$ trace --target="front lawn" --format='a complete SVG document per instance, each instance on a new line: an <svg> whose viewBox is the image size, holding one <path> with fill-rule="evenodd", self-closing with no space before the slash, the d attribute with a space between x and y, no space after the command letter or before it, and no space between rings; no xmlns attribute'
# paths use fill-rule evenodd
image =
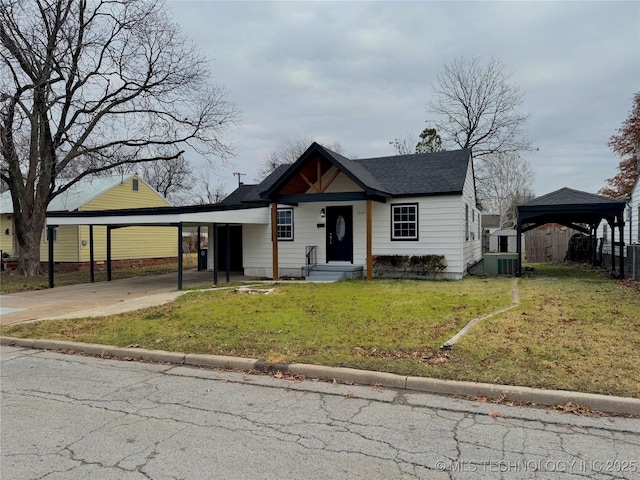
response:
<svg viewBox="0 0 640 480"><path fill-rule="evenodd" d="M482 316L510 305L512 278L469 278L456 282L388 281L350 281L333 284L300 284L280 285L269 295L251 295L234 293L229 290L191 293L166 306L107 318L41 322L2 328L4 336L41 337L198 353L224 354L266 359L272 362L301 362L379 370L396 373L462 380L489 382L640 397L640 293L595 272L571 267L536 265L535 273L517 281L521 305L509 311L479 323L448 352L439 352L438 348L472 318Z"/></svg>

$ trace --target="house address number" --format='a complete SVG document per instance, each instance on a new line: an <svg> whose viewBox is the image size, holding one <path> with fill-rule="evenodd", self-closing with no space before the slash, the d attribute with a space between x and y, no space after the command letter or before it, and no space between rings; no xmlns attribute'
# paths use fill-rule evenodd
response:
<svg viewBox="0 0 640 480"><path fill-rule="evenodd" d="M356 213L358 215L365 215L366 211L365 213L365 210L357 210Z"/></svg>

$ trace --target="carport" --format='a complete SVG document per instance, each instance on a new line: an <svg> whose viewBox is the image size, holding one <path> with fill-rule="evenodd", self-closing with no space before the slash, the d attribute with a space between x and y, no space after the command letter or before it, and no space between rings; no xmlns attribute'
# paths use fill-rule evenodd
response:
<svg viewBox="0 0 640 480"><path fill-rule="evenodd" d="M213 282L218 283L219 247L221 243L225 251L223 264L226 272L226 281L230 282L231 255L232 243L236 240L232 236L232 226L248 224L270 224L269 208L262 206L196 205L180 207L157 207L111 210L63 212L48 212L46 226L49 236L53 239L53 229L61 225L89 225L90 271L90 281L94 283L94 249L93 226L105 226L107 235L106 258L107 280L112 281L111 232L115 229L137 226L169 226L177 228L176 242L178 265L178 282L177 287L180 291L183 286L183 256L182 235L184 227L210 227L209 244L213 252ZM54 288L54 242L48 242L49 260L48 264L49 288Z"/></svg>
<svg viewBox="0 0 640 480"><path fill-rule="evenodd" d="M624 211L626 202L565 187L535 199L523 205L517 206L517 245L518 261L517 276L522 276L522 233L548 223L556 223L590 235L593 256L592 261L595 267L596 261L596 233L598 226L603 219L608 223L611 229L612 261L611 272L618 278L624 278ZM619 273L616 274L616 259L615 246L619 246ZM615 242L615 226L619 231L619 241Z"/></svg>

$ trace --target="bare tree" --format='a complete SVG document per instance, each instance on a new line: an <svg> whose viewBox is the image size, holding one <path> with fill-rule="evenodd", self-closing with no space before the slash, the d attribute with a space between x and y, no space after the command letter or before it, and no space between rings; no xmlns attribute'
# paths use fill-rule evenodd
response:
<svg viewBox="0 0 640 480"><path fill-rule="evenodd" d="M215 172L212 168L201 167L195 176L192 189L182 195L181 200L183 204L198 204L202 205L215 204L223 200L228 194L226 190L226 186L214 177Z"/></svg>
<svg viewBox="0 0 640 480"><path fill-rule="evenodd" d="M15 231L21 254L17 269L26 276L38 273L40 263L39 244L47 207L51 200L84 177L127 164L180 158L186 149L210 160L227 157L233 153L223 136L238 117L235 108L227 100L224 88L209 85L208 63L171 21L162 0L2 0L0 8L0 148L2 153L0 178L10 186L14 210Z"/></svg>
<svg viewBox="0 0 640 480"><path fill-rule="evenodd" d="M412 132L408 132L403 135L394 139L395 140L388 142L394 150L396 155L406 155L415 153L415 147L419 140Z"/></svg>
<svg viewBox="0 0 640 480"><path fill-rule="evenodd" d="M512 227L515 223L515 210L517 206L534 198L532 187L535 175L529 162L512 153L506 153L500 154L496 153L485 157L483 161L476 167L477 190L478 198L482 205L485 213L500 214L501 227Z"/></svg>
<svg viewBox="0 0 640 480"><path fill-rule="evenodd" d="M427 103L427 110L436 116L435 125L445 143L456 145L462 148L471 148L475 158L495 153L516 153L532 149L530 142L524 138L524 130L530 115L518 112L524 100L519 86L512 82L510 73L505 72L505 66L500 60L493 58L484 66L479 58L463 58L457 59L445 65L433 87L433 98Z"/></svg>
<svg viewBox="0 0 640 480"><path fill-rule="evenodd" d="M140 176L165 198L173 203L180 203L180 199L185 193L191 189L194 183L195 179L192 172L192 168L187 159L182 156L174 159L163 161L155 161L142 163L139 172Z"/></svg>
<svg viewBox="0 0 640 480"><path fill-rule="evenodd" d="M264 162L262 163L260 171L258 173L260 179L264 179L271 173L276 170L279 166L294 163L309 147L314 141L311 137L297 136L285 140L274 150L270 152ZM325 146L329 149L339 154L343 154L344 150L338 141Z"/></svg>

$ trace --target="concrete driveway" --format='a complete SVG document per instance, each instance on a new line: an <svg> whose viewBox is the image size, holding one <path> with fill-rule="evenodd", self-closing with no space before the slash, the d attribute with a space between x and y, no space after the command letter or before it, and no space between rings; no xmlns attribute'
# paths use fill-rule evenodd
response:
<svg viewBox="0 0 640 480"><path fill-rule="evenodd" d="M50 289L24 292L0 296L0 304L2 308L0 315L0 326L36 320L68 318L77 318L115 314L163 304L169 302L186 292L177 290L177 273L138 277L107 282L99 282L57 287ZM183 283L185 287L196 285L214 286L211 272L190 270L183 273ZM248 280L246 277L233 276L232 281ZM222 281L218 286L225 286Z"/></svg>

